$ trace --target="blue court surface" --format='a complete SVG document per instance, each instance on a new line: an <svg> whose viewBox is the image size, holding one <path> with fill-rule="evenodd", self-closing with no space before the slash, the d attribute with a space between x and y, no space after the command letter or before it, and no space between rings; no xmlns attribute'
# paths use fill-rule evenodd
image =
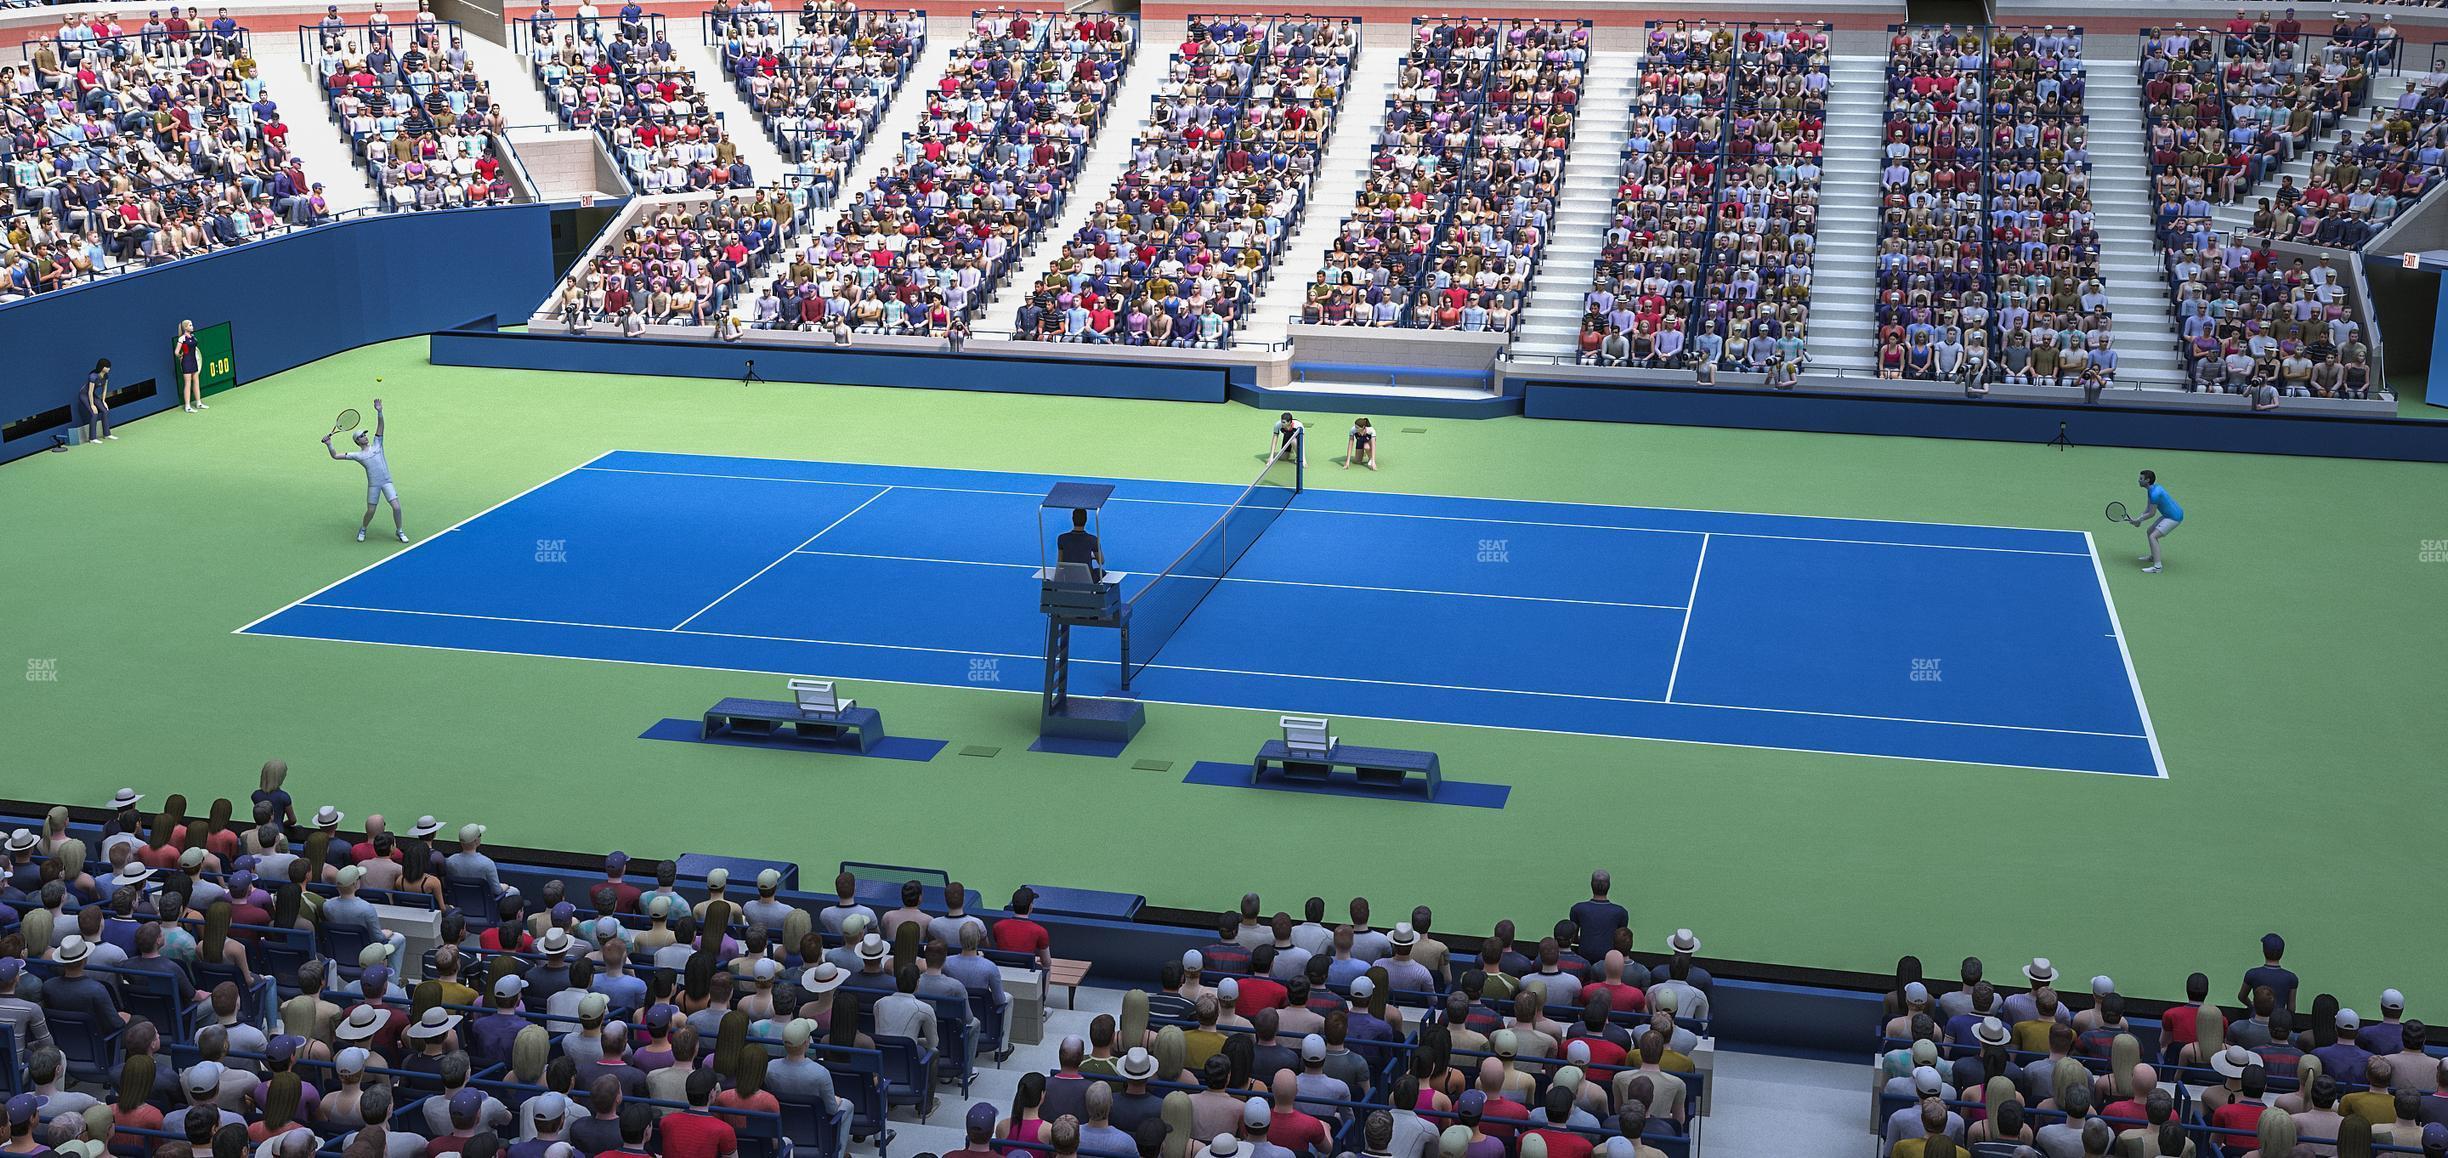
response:
<svg viewBox="0 0 2448 1158"><path fill-rule="evenodd" d="M1133 681L1145 701L2154 777L2165 771L2090 537L2078 532L1338 491L1322 471ZM1037 611L1038 503L1056 476L618 451L609 453L239 630L256 635L1039 692L1046 622ZM1242 493L1239 485L1107 479L1118 488L1104 515L1104 548L1131 591L1178 556ZM1112 695L1119 681L1115 632L1075 634L1074 693Z"/></svg>

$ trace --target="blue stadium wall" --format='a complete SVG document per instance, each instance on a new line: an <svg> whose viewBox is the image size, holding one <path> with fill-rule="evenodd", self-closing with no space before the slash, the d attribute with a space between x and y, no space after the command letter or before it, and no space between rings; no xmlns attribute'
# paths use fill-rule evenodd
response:
<svg viewBox="0 0 2448 1158"><path fill-rule="evenodd" d="M241 382L262 378L365 344L442 330L488 315L524 318L554 286L550 206L521 206L358 218L268 241L81 286L0 309L0 426L68 404L98 357L112 360L115 390L153 379L154 395L113 409L114 422L125 422L176 406L177 388L170 343L182 318L203 326L231 322L236 374ZM0 445L0 463L49 448L52 430L28 430Z"/></svg>

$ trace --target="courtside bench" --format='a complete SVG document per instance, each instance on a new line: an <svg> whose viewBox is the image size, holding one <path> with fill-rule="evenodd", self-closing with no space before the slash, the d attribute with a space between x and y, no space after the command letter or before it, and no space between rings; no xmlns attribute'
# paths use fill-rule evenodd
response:
<svg viewBox="0 0 2448 1158"><path fill-rule="evenodd" d="M1439 759L1434 752L1370 747L1335 743L1322 757L1308 751L1295 755L1283 739L1265 741L1252 764L1251 785L1262 785L1271 772L1281 782L1306 785L1348 785L1379 792L1413 792L1433 800L1441 783ZM1335 769L1350 769L1349 776L1337 777Z"/></svg>
<svg viewBox="0 0 2448 1158"><path fill-rule="evenodd" d="M886 736L879 710L856 706L840 712L822 713L805 710L795 702L726 697L703 715L703 738L710 739L725 737L770 740L813 747L865 753L871 751Z"/></svg>

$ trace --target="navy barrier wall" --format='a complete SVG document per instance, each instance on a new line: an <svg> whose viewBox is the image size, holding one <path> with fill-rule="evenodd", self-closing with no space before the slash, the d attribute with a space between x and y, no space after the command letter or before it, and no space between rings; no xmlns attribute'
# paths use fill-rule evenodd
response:
<svg viewBox="0 0 2448 1158"><path fill-rule="evenodd" d="M124 423L178 405L172 342L179 320L192 318L200 328L230 322L238 381L251 381L369 343L426 333L492 314L523 317L553 289L549 206L525 205L362 217L152 269L109 278L0 308L0 427L69 404L98 357L112 360L114 391L153 379L154 395L112 408L113 423ZM0 445L0 463L51 447L51 430L25 429Z"/></svg>
<svg viewBox="0 0 2448 1158"><path fill-rule="evenodd" d="M1636 388L1595 387L1529 378L1524 389L1528 417L1677 425L2045 443L2056 437L2061 426L2074 445L2217 451L2437 462L2448 462L2448 421L2273 413L2228 413L2126 406L2086 406L1992 399L1971 401L1768 390L1644 385Z"/></svg>
<svg viewBox="0 0 2448 1158"><path fill-rule="evenodd" d="M435 365L740 379L751 358L759 375L768 381L971 390L1202 402L1223 402L1234 368L1215 365L1169 365L1155 360L1040 358L976 350L955 357L934 351L706 341L496 331L490 322L433 335L429 357ZM506 316L527 317L523 309Z"/></svg>

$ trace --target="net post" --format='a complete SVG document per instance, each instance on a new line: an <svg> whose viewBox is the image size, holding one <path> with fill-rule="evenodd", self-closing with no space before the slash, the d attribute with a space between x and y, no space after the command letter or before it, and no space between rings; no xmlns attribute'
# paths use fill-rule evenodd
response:
<svg viewBox="0 0 2448 1158"><path fill-rule="evenodd" d="M1294 482L1293 489L1296 494L1305 490L1306 439L1307 431L1305 426L1295 432L1294 447Z"/></svg>

